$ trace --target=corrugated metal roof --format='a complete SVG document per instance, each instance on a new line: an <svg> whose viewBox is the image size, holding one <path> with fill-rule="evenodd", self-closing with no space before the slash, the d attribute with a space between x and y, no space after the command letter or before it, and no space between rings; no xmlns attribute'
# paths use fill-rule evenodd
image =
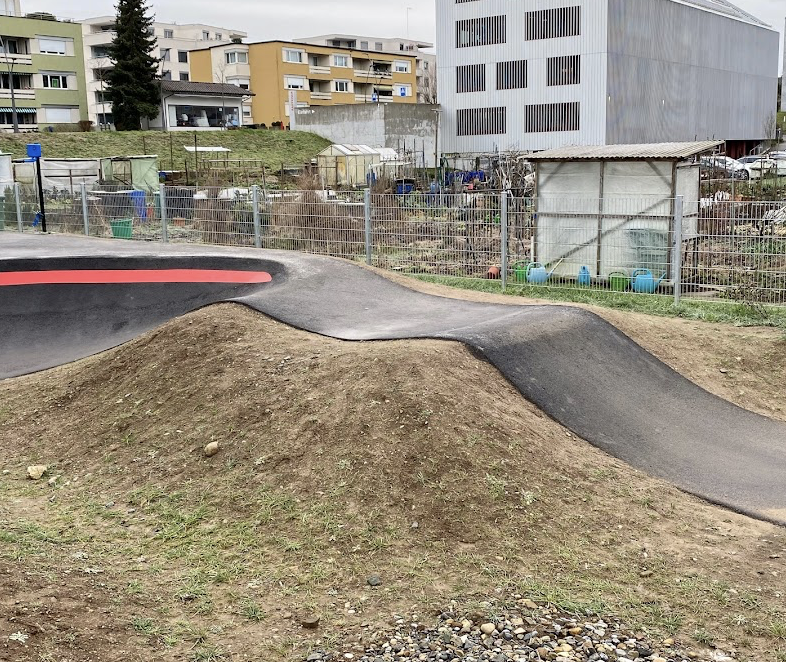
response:
<svg viewBox="0 0 786 662"><path fill-rule="evenodd" d="M608 160L680 160L713 150L724 143L722 141L704 141L700 142L683 142L615 145L597 146L568 146L536 153L527 156L528 160L537 161Z"/></svg>

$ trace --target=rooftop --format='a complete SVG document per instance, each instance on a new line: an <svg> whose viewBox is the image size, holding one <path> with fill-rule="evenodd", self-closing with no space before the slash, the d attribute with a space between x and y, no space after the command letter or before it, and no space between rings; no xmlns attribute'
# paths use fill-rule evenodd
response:
<svg viewBox="0 0 786 662"><path fill-rule="evenodd" d="M184 94L233 97L254 96L254 94L248 90L243 89L233 84L219 83L184 81L176 81L164 80L162 83L163 90L167 92Z"/></svg>
<svg viewBox="0 0 786 662"><path fill-rule="evenodd" d="M690 5L706 10L710 11L759 26L764 27L771 27L757 18L741 9L727 0L674 0L683 4Z"/></svg>
<svg viewBox="0 0 786 662"><path fill-rule="evenodd" d="M605 160L683 160L704 153L712 151L723 144L723 141L714 141L637 144L594 146L568 146L540 152L526 156L530 161L571 161L582 160L586 161Z"/></svg>
<svg viewBox="0 0 786 662"><path fill-rule="evenodd" d="M280 44L284 46L311 46L315 48L329 48L336 52L345 51L360 53L366 53L374 55L383 55L390 56L394 55L401 58L411 58L416 59L419 55L414 51L408 51L394 52L370 50L352 49L344 47L336 47L311 43L280 40L265 40L253 42L244 42L237 44L215 44L201 49L197 49L191 52L195 52L235 46L250 46L268 44Z"/></svg>

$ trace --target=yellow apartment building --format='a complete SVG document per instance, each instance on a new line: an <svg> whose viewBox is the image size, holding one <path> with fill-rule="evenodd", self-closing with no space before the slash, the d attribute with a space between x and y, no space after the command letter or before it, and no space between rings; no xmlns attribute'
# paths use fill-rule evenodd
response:
<svg viewBox="0 0 786 662"><path fill-rule="evenodd" d="M403 53L392 54L281 41L254 43L237 43L215 46L190 52L190 80L196 82L230 83L253 91L255 95L244 109L243 124L290 125L290 93L294 94L298 109L324 105L375 103L417 103L416 56Z"/></svg>

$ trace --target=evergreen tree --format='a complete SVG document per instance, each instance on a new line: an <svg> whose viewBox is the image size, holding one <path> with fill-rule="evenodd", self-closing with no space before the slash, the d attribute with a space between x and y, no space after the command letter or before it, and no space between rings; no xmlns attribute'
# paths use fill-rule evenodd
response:
<svg viewBox="0 0 786 662"><path fill-rule="evenodd" d="M116 9L116 36L109 50L109 56L114 63L114 68L107 73L107 98L112 102L114 123L118 131L140 130L142 118L152 119L160 112L160 90L157 71L158 60L150 54L156 45L156 38L152 36L153 18L149 15L146 0L119 0Z"/></svg>

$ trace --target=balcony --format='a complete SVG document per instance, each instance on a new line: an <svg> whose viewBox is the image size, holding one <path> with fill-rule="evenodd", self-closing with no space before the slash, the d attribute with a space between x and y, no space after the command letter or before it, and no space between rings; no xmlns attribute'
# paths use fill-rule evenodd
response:
<svg viewBox="0 0 786 662"><path fill-rule="evenodd" d="M332 93L328 92L311 92L311 100L332 100Z"/></svg>
<svg viewBox="0 0 786 662"><path fill-rule="evenodd" d="M114 66L111 60L107 57L95 57L87 60L87 67L90 69L110 69Z"/></svg>
<svg viewBox="0 0 786 662"><path fill-rule="evenodd" d="M320 66L310 65L309 72L312 75L317 76L324 75L331 76L331 68L328 66Z"/></svg>
<svg viewBox="0 0 786 662"><path fill-rule="evenodd" d="M14 97L17 101L22 100L35 100L35 89L14 89ZM8 89L0 89L0 99L11 99L11 91ZM3 106L8 105L4 103Z"/></svg>
<svg viewBox="0 0 786 662"><path fill-rule="evenodd" d="M112 31L102 31L83 35L83 44L88 47L97 46L109 46L114 40L116 36L116 32Z"/></svg>
<svg viewBox="0 0 786 662"><path fill-rule="evenodd" d="M0 65L7 65L9 62L15 66L20 65L32 65L32 54L4 53L0 53Z"/></svg>
<svg viewBox="0 0 786 662"><path fill-rule="evenodd" d="M359 78L363 78L375 80L388 79L392 79L392 73L389 71L378 71L373 69L371 70L354 70L354 75Z"/></svg>
<svg viewBox="0 0 786 662"><path fill-rule="evenodd" d="M388 103L394 101L396 97L388 96L381 96L377 99L374 99L373 95L355 94L355 101L359 103Z"/></svg>

